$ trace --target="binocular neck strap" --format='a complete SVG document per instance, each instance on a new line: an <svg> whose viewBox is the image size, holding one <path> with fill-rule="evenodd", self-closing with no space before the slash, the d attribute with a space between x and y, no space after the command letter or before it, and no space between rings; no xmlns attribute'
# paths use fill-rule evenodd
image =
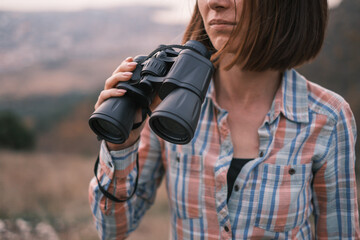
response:
<svg viewBox="0 0 360 240"><path fill-rule="evenodd" d="M159 47L150 53L142 62L146 61L147 60L153 56L158 52L168 49L176 48L181 49L189 49L194 51L200 54L202 53L200 52L195 48L190 46L182 45L172 44L174 45L164 45Z"/></svg>
<svg viewBox="0 0 360 240"><path fill-rule="evenodd" d="M125 202L131 199L135 193L137 188L139 175L139 164L138 155L137 153L136 162L137 172L134 189L132 193L128 198L124 199L119 199L112 194L107 191L103 186L101 186L100 182L97 176L97 171L99 163L99 155L97 158L94 168L94 173L100 190L103 194L106 197L111 200L119 203L121 202Z"/></svg>

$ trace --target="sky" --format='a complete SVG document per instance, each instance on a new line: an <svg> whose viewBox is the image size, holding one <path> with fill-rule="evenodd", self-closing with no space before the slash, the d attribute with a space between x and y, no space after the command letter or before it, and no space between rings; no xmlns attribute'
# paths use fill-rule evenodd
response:
<svg viewBox="0 0 360 240"><path fill-rule="evenodd" d="M75 11L87 9L105 8L128 5L148 5L165 6L169 7L169 10L156 12L154 15L155 20L162 22L162 21L166 21L170 23L184 23L189 19L193 6L196 0L59 0L0 0L0 10L23 11ZM335 7L343 0L328 0L331 7Z"/></svg>

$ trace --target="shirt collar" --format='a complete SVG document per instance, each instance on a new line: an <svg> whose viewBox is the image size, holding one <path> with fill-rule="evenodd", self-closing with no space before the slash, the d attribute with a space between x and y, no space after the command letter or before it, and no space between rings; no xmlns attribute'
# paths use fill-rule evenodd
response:
<svg viewBox="0 0 360 240"><path fill-rule="evenodd" d="M309 123L308 105L307 82L305 78L293 69L289 69L291 70L286 70L283 74L281 85L276 94L270 110L267 115L269 123L272 123L279 115L281 113L289 120L299 123Z"/></svg>
<svg viewBox="0 0 360 240"><path fill-rule="evenodd" d="M279 115L281 113L289 120L300 123L309 123L308 107L308 103L307 82L305 78L293 69L284 71L282 79L281 85L277 91L271 107L265 119L265 122L269 122L271 125ZM216 103L215 98L214 90L213 81L211 81L210 86L207 92L207 97L212 99L212 101L219 110L221 110Z"/></svg>

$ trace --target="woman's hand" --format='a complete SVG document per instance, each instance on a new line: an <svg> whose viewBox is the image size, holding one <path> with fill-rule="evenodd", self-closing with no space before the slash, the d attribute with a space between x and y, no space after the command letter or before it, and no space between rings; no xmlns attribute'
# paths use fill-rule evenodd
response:
<svg viewBox="0 0 360 240"><path fill-rule="evenodd" d="M133 57L129 57L123 61L116 69L113 73L111 77L108 78L105 82L104 90L102 90L94 107L95 111L103 102L109 98L114 97L120 97L126 94L126 90L122 89L117 89L116 87L119 82L126 81L130 80L136 67L137 63L133 61ZM109 150L120 150L130 146L134 144L139 137L140 133L144 126L144 122L139 128L135 129L130 132L129 137L125 142L121 144L117 144L106 142ZM139 108L135 116L134 122L139 122L142 120L141 111Z"/></svg>
<svg viewBox="0 0 360 240"><path fill-rule="evenodd" d="M104 90L102 90L95 105L95 111L106 99L113 97L120 97L125 95L126 91L125 89L117 89L116 87L118 83L122 81L126 81L130 80L133 74L132 71L134 71L138 63L134 61L132 57L128 57L121 63L113 73L111 77L108 78L105 82ZM109 150L120 150L130 146L134 144L138 139L146 121L143 121L142 125L135 129L130 132L129 137L125 142L121 144L117 144L106 142ZM159 97L156 95L151 104L150 109L152 112L156 108L161 101ZM142 119L141 109L138 109L135 115L134 123L140 122L144 119Z"/></svg>
<svg viewBox="0 0 360 240"><path fill-rule="evenodd" d="M127 81L131 79L133 73L131 72L135 70L137 63L133 61L133 58L129 57L123 61L117 68L113 73L111 77L108 78L105 82L104 90L102 91L101 92L95 105L95 110L106 100L111 97L119 97L123 96L126 92L126 90L122 89L117 89L116 86L119 82L123 81Z"/></svg>

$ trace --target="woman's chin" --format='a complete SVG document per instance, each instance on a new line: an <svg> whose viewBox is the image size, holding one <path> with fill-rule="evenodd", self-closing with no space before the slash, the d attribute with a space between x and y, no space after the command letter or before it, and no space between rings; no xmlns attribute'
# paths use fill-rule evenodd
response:
<svg viewBox="0 0 360 240"><path fill-rule="evenodd" d="M213 45L216 50L220 50L223 46L225 46L229 38L230 37L218 37L212 40L211 41Z"/></svg>

